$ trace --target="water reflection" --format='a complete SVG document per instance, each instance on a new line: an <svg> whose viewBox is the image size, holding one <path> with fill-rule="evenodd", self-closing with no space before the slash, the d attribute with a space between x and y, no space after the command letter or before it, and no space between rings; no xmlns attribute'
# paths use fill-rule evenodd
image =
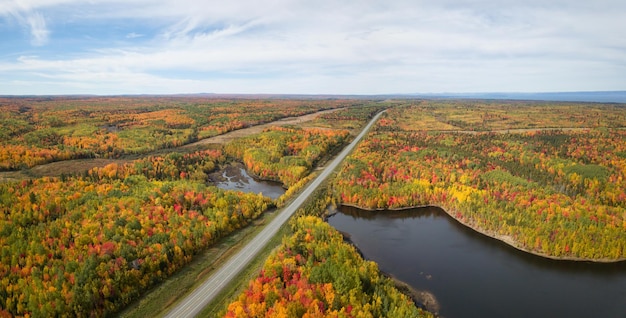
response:
<svg viewBox="0 0 626 318"><path fill-rule="evenodd" d="M256 180L248 174L241 164L233 164L227 166L220 170L210 175L211 182L214 182L217 187L227 190L237 190L245 192L257 193L261 193L265 196L275 199L285 193L285 190L280 183L268 181Z"/></svg>
<svg viewBox="0 0 626 318"><path fill-rule="evenodd" d="M379 263L380 268L415 288L432 292L441 304L441 315L449 318L460 317L626 317L626 262L607 264L550 260L519 251L497 240L489 238L458 223L438 208L432 207L401 211L370 212L343 206L339 213L329 218L328 222L339 230L349 234L352 240L366 257Z"/></svg>

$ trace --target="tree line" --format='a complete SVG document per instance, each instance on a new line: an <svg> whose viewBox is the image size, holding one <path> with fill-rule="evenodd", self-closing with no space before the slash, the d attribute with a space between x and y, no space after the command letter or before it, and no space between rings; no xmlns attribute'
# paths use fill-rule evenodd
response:
<svg viewBox="0 0 626 318"><path fill-rule="evenodd" d="M439 205L451 212L454 217L494 235L511 237L520 247L550 256L602 260L616 260L626 258L626 193L626 159L623 154L626 147L626 131L610 129L598 129L583 131L537 131L521 133L466 133L413 131L397 128L394 123L412 109L398 108L389 111L379 128L368 136L345 162L334 186L341 202L371 209L383 209L427 205Z"/></svg>

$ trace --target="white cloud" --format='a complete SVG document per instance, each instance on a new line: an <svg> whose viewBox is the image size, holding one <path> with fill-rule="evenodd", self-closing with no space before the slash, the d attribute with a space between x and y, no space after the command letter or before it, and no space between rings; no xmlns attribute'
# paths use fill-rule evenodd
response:
<svg viewBox="0 0 626 318"><path fill-rule="evenodd" d="M25 19L30 31L31 37L31 43L36 46L40 46L45 45L48 41L48 37L50 33L46 26L46 22L43 16L39 13L30 13Z"/></svg>
<svg viewBox="0 0 626 318"><path fill-rule="evenodd" d="M146 35L137 33L134 32L130 32L132 33L128 33L126 36L127 39L133 39L143 37Z"/></svg>
<svg viewBox="0 0 626 318"><path fill-rule="evenodd" d="M600 0L591 4L559 0L531 1L390 1L295 1L283 0L265 1L137 0L133 1L93 0L87 3L76 0L23 0L10 2L9 9L0 10L20 18L30 31L32 44L41 45L49 41L50 26L60 25L69 14L79 26L97 21L113 27L127 25L126 39L143 37L142 46L125 46L118 44L51 56L25 56L16 60L0 60L0 71L49 83L55 80L80 90L108 87L121 90L135 89L137 93L174 89L222 92L275 92L363 93L435 91L532 91L590 89L626 89L626 17L626 5L619 1ZM142 31L146 24L157 30L156 34Z"/></svg>
<svg viewBox="0 0 626 318"><path fill-rule="evenodd" d="M0 9L0 16L4 15L15 19L21 27L29 33L30 37L30 41L33 46L41 46L47 44L50 32L46 24L46 20L40 12L31 11L22 9L22 7L15 6L11 6L11 3L8 3L7 7L4 8L4 11Z"/></svg>

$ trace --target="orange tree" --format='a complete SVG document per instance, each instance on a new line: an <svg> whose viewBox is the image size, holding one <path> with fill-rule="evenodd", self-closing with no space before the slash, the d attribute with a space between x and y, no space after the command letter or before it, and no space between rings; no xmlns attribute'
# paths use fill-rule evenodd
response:
<svg viewBox="0 0 626 318"><path fill-rule="evenodd" d="M303 216L292 221L293 235L284 239L282 246L267 260L258 277L252 280L247 288L235 301L228 305L225 317L433 317L430 313L418 309L409 298L396 289L390 279L381 275L375 263L363 260L352 246L344 242L342 235L317 216Z"/></svg>
<svg viewBox="0 0 626 318"><path fill-rule="evenodd" d="M465 133L417 131L400 128L410 126L402 119L418 116L412 113L424 111L418 108L393 109L377 124L377 130L371 133L345 162L334 186L341 203L372 209L398 208L423 205L438 205L443 207L454 217L466 224L529 251L558 258L574 258L611 261L626 257L626 134L623 130L606 129L509 133Z"/></svg>
<svg viewBox="0 0 626 318"><path fill-rule="evenodd" d="M189 262L194 255L228 233L247 224L273 204L270 199L259 195L223 190L206 185L205 174L224 158L220 151L209 150L185 155L173 154L163 157L152 157L121 165L112 165L92 170L84 175L37 179L15 183L0 184L0 310L15 316L102 316L116 312L147 288L173 273Z"/></svg>
<svg viewBox="0 0 626 318"><path fill-rule="evenodd" d="M156 97L68 97L0 98L0 170L15 170L54 161L97 156L115 158L127 154L145 153L158 149L175 147L230 131L291 116L297 116L332 108L352 106L363 102L349 100L241 99L208 98L200 97Z"/></svg>
<svg viewBox="0 0 626 318"><path fill-rule="evenodd" d="M285 186L290 187L307 175L319 160L324 156L339 148L346 141L349 131L312 128L282 127L274 126L259 134L238 139L225 146L225 152L243 162L248 170L261 178L283 182Z"/></svg>

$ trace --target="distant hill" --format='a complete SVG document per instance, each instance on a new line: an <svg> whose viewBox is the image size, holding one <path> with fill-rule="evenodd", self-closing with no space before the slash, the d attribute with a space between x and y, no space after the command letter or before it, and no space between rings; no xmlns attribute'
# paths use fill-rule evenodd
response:
<svg viewBox="0 0 626 318"><path fill-rule="evenodd" d="M480 93L430 93L388 94L374 94L370 95L360 94L340 95L342 94L232 94L210 93L182 94L140 94L118 95L28 95L0 95L0 98L66 98L70 99L100 97L180 97L213 98L256 99L297 99L320 100L345 99L367 99L382 100L399 98L400 99L413 99L417 98L434 99L471 99L516 100L550 101L581 102L614 103L622 103L626 104L626 91L582 91L578 92L560 92L526 93L507 92L501 93L488 92Z"/></svg>
<svg viewBox="0 0 626 318"><path fill-rule="evenodd" d="M497 99L520 100L534 100L557 101L588 102L611 103L626 103L626 91L590 91L586 92L583 91L579 92L557 92L535 93L454 93L439 93L413 94L410 96L426 98L460 98L483 99Z"/></svg>

